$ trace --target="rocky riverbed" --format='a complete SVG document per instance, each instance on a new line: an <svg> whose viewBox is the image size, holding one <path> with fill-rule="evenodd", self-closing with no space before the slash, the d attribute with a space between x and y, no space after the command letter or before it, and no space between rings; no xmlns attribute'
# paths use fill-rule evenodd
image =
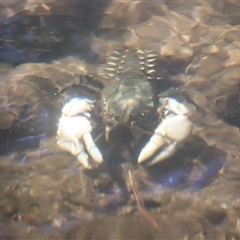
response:
<svg viewBox="0 0 240 240"><path fill-rule="evenodd" d="M188 2L184 1L160 1L156 2L136 1L119 2L115 0L103 3L91 1L66 2L58 1L24 1L17 3L0 1L0 96L0 239L240 239L240 195L238 190L240 183L240 156L239 148L240 136L239 86L240 80L239 60L240 56L240 4L236 1L213 2L205 1ZM107 53L120 45L134 50L149 49L158 54L159 62L165 69L164 76L180 89L186 99L195 108L190 118L194 125L192 134L178 151L169 159L152 167L137 165L135 153L120 144L112 146L100 139L97 143L103 153L105 162L94 170L85 170L74 156L61 151L56 144L57 123L61 113L63 89L79 80L79 76L86 74L101 76L102 67ZM95 139L101 131L101 125L94 134Z"/></svg>

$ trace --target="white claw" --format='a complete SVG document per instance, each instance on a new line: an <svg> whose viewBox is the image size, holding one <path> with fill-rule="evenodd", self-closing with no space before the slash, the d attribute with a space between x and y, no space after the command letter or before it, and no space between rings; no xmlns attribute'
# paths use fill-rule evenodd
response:
<svg viewBox="0 0 240 240"><path fill-rule="evenodd" d="M154 134L146 145L142 150L140 154L138 159L138 163L141 163L149 159L159 150L162 150L155 156L154 156L149 165L152 165L165 159L173 155L177 149L180 143L184 141L190 134L192 129L192 122L188 119L187 115L189 112L187 108L182 104L178 102L174 99L168 98L170 99L159 100L163 102L167 110L171 112L158 126L155 130Z"/></svg>
<svg viewBox="0 0 240 240"><path fill-rule="evenodd" d="M77 157L78 161L86 168L90 169L91 167L88 160L88 154L84 150L84 145L95 162L102 163L103 159L101 154L99 150L95 144L91 136L92 128L91 124L89 120L90 115L89 111L92 109L94 101L86 99L78 98L74 98L68 103L66 103L62 110L63 115L60 119L57 133L58 137L58 144L64 151L68 151L73 155Z"/></svg>

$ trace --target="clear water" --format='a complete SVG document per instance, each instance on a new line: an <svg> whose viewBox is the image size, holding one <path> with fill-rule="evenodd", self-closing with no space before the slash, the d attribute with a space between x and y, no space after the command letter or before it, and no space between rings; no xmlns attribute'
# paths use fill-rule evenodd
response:
<svg viewBox="0 0 240 240"><path fill-rule="evenodd" d="M121 1L108 2L82 1L64 2L60 1L44 2L21 1L21 3L0 2L0 77L1 81L0 100L0 239L175 239L179 238L192 239L238 239L240 235L239 230L239 214L240 204L239 185L240 173L238 144L240 139L239 129L240 123L239 107L240 3L232 1L218 2L200 1ZM88 74L96 76L108 52L122 45L134 50L147 49L157 52L164 70L162 74L168 79L166 86L159 82L158 87L178 86L187 102L193 105L191 119L194 125L192 134L174 156L152 167L141 166L136 163L141 143L133 151L129 144L108 144L101 138L97 143L103 154L105 162L99 168L85 171L73 155L60 151L56 146L57 123L61 113L61 100L67 93L61 90L70 85L86 70ZM95 139L102 131L100 116L95 116L99 126L93 134ZM128 132L116 132L116 138L126 139ZM74 94L74 89L67 94Z"/></svg>

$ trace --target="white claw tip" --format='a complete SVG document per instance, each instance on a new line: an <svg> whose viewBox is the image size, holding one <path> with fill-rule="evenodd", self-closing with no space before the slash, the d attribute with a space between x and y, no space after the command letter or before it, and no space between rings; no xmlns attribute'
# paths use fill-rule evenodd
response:
<svg viewBox="0 0 240 240"><path fill-rule="evenodd" d="M138 161L139 164L145 161L150 158L153 152L151 151L147 151L146 146L141 152L139 156Z"/></svg>

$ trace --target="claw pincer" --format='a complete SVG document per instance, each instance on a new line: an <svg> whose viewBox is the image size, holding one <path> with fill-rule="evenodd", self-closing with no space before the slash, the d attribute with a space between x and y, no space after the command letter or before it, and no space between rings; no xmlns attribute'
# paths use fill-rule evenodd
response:
<svg viewBox="0 0 240 240"><path fill-rule="evenodd" d="M157 127L154 132L154 134L146 145L142 150L140 154L138 159L138 163L141 163L149 159L152 159L147 165L152 165L165 159L173 155L177 149L180 144L190 135L192 128L192 122L188 119L189 111L186 106L176 100L172 98L164 98L159 100L160 104L162 104L165 112L165 116L164 118ZM154 153L159 152L156 154ZM160 150L160 152L157 151Z"/></svg>
<svg viewBox="0 0 240 240"><path fill-rule="evenodd" d="M57 132L58 138L57 144L64 150L69 152L73 155L76 156L80 163L86 168L91 168L88 155L85 151L85 147L95 162L100 163L103 161L102 155L97 147L94 142L91 135L92 129L91 122L90 124L89 118L91 117L90 112L94 106L94 101L84 98L73 98L72 100L65 104L62 110L62 115L59 121L58 130Z"/></svg>

